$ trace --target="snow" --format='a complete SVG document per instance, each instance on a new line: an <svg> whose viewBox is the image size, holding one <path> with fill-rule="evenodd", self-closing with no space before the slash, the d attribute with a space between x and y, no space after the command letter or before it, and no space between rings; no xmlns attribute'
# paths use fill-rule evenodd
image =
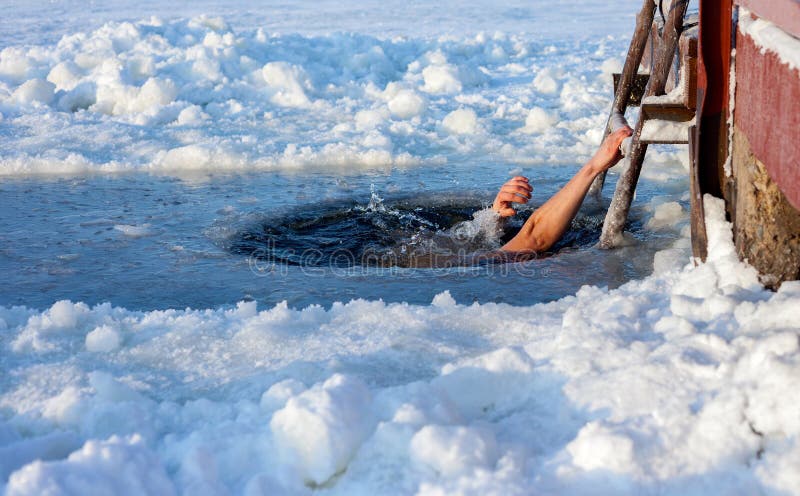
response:
<svg viewBox="0 0 800 496"><path fill-rule="evenodd" d="M555 125L558 120L557 116L553 115L540 107L535 107L530 109L525 121L525 125L520 131L527 134L540 134L546 131L554 125Z"/></svg>
<svg viewBox="0 0 800 496"><path fill-rule="evenodd" d="M392 115L401 119L408 119L419 116L425 111L426 103L424 99L416 91L405 89L406 90L398 89L397 85L393 85L390 83L387 87L387 92L392 94L387 104L388 108Z"/></svg>
<svg viewBox="0 0 800 496"><path fill-rule="evenodd" d="M96 328L87 334L85 342L87 350L94 352L109 352L118 349L120 345L120 337L118 332L112 327L103 325Z"/></svg>
<svg viewBox="0 0 800 496"><path fill-rule="evenodd" d="M739 6L738 30L753 39L755 43L760 49L762 53L769 51L776 54L782 63L788 65L791 69L800 70L800 40L787 33L773 23L761 18L755 18L747 8Z"/></svg>
<svg viewBox="0 0 800 496"><path fill-rule="evenodd" d="M733 143L734 122L736 95L736 47L731 49L729 78L728 113L726 121L728 128L728 145L726 158L723 164L723 170L727 178L732 177Z"/></svg>
<svg viewBox="0 0 800 496"><path fill-rule="evenodd" d="M675 121L659 119L649 119L644 122L640 137L641 140L658 142L666 142L685 143L688 139L688 130L695 122L694 118L687 121Z"/></svg>
<svg viewBox="0 0 800 496"><path fill-rule="evenodd" d="M651 152L642 175L664 184L665 195L645 204L645 235L675 240L653 258L653 274L613 289L585 285L574 295L532 306L458 301L446 290L424 305L342 298L328 307L234 301L216 308L130 309L117 305L114 290L103 304L51 300L46 307L0 305L0 492L7 494L650 494L800 494L799 282L785 283L776 293L763 289L753 268L738 260L722 202L705 197L709 251L706 264L690 260L686 205L681 169L671 149ZM537 5L448 2L387 9L384 1L354 6L322 2L275 7L274 17L239 28L253 14L243 7L228 9L231 19L194 13L175 18L152 6L161 17L97 18L82 4L57 27L44 22L61 3L2 24L9 37L0 55L0 174L9 182L26 175L296 169L319 167L333 174L341 167L411 167L414 188L425 189L449 163L468 162L489 182L489 162L520 174L522 165L574 164L592 154L602 134L611 92L604 73L615 69L629 35L604 37L622 7L569 2ZM126 213L94 212L92 228L106 229L110 241L131 250L158 237L165 223ZM464 25L513 23L520 17L549 35L464 32ZM497 214L483 209L457 228L499 242ZM247 204L239 194L212 208L231 216ZM611 257L560 269L583 278ZM556 275L539 273L524 284L559 284ZM171 251L192 252L195 246L166 243ZM215 13L215 4L200 2L193 9ZM577 24L565 43L565 18ZM571 38L583 25L590 40ZM639 4L631 1L629 21Z"/></svg>
<svg viewBox="0 0 800 496"><path fill-rule="evenodd" d="M685 98L684 92L685 84L682 79L675 88L668 93L661 95L652 95L643 98L642 103L647 104L676 104L683 103ZM685 71L680 75L684 78Z"/></svg>
<svg viewBox="0 0 800 496"><path fill-rule="evenodd" d="M647 221L647 227L651 229L657 229L667 227L672 227L685 217L686 213L680 203L675 201L669 201L661 204L655 207L653 216Z"/></svg>
<svg viewBox="0 0 800 496"><path fill-rule="evenodd" d="M706 196L709 261L697 266L683 262L615 290L589 287L557 302L527 307L492 304L459 305L445 292L427 306L362 301L296 310L281 305L259 311L253 301L229 309L134 312L106 304L93 307L62 301L43 312L21 307L0 308L7 366L14 378L3 387L3 445L16 447L7 461L7 494L78 491L91 485L124 494L195 490L305 494L316 488L336 493L525 493L530 492L639 494L646 492L796 493L797 455L800 426L796 412L800 371L797 313L800 283L786 283L775 294L761 288L754 270L737 259L721 201ZM654 207L660 221L677 218L680 205L665 201Z"/></svg>
<svg viewBox="0 0 800 496"><path fill-rule="evenodd" d="M70 454L66 460L54 462L33 462L11 475L7 496L38 494L154 494L169 495L176 494L174 487L157 458L143 445L141 437L135 435L127 438L112 437L106 441L88 441L81 449Z"/></svg>
<svg viewBox="0 0 800 496"><path fill-rule="evenodd" d="M224 9L245 28L214 15L174 18L167 6L150 6L162 17L126 17L84 27L81 11L56 31L62 35L41 45L11 45L0 50L0 113L6 133L0 134L0 176L67 175L95 173L146 172L179 176L200 171L294 170L312 168L356 168L429 165L490 156L492 160L541 162L547 158L563 164L590 155L596 143L585 134L596 126L586 115L595 115L605 106L609 80L603 71L620 58L606 59L602 71L585 60L620 44L623 35L594 38L582 32L578 48L563 41L537 38L551 12L536 14L529 6L512 2L497 12L496 26L529 29L520 16L531 16L540 27L536 36L511 30L458 34L427 30L421 36L419 22L409 17L399 24L406 32L401 36L309 28L311 32L268 30L236 9ZM523 133L548 135L545 142L533 142L515 134L495 133L493 139L466 140L462 137L508 127L523 127ZM375 16L376 26L365 20L363 29L371 33L392 13L366 2L361 8ZM449 15L458 19L471 9L487 9L480 1L475 5L451 4ZM563 7L583 17L579 2ZM594 14L616 16L614 8ZM299 8L316 16L315 7ZM549 57L564 60L554 67ZM182 10L201 9L202 2ZM62 7L82 11L82 5ZM547 132L558 123L561 131ZM82 30L68 30L76 22ZM119 16L128 7L122 2ZM365 122L365 111L374 117Z"/></svg>
<svg viewBox="0 0 800 496"><path fill-rule="evenodd" d="M554 94L558 92L559 88L557 81L553 76L551 70L547 69L537 73L533 80L533 84L537 91L546 94Z"/></svg>
<svg viewBox="0 0 800 496"><path fill-rule="evenodd" d="M449 134L475 134L478 130L478 122L477 115L473 109L458 109L446 115L442 122L442 126Z"/></svg>
<svg viewBox="0 0 800 496"><path fill-rule="evenodd" d="M358 448L374 427L369 414L371 395L366 385L358 379L336 374L323 383L290 398L282 409L274 413L270 422L270 427L279 456L286 459L295 468L297 476L318 485L326 482L336 474L345 470Z"/></svg>

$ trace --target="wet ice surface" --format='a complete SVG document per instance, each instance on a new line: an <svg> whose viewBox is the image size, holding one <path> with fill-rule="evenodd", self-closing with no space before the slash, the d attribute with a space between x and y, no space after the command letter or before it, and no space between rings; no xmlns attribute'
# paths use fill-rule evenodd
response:
<svg viewBox="0 0 800 496"><path fill-rule="evenodd" d="M335 174L257 174L201 176L182 179L139 174L108 177L95 176L55 179L16 179L0 183L2 197L0 269L8 282L0 287L0 304L45 307L62 298L96 304L106 301L131 309L215 307L248 298L269 305L285 300L294 308L359 298L426 304L437 294L448 289L458 302L501 302L523 305L560 298L587 284L614 287L652 272L654 251L665 247L678 232L642 229L641 208L634 209L632 231L640 240L634 247L602 253L593 247L604 211L593 199L587 199L576 226L556 255L526 262L430 269L352 266L340 257L339 262L317 261L310 267L287 266L278 258L252 256L262 245L258 240L242 247L243 236L298 216L311 221L334 213L341 222L355 219L369 207L372 187L386 205L422 211L437 225L399 224L364 233L368 237L388 237L399 243L425 232L430 239L487 206L493 195L473 163L433 170L377 171L351 176ZM574 168L563 166L530 170L535 190L533 204L539 204L567 180ZM328 232L307 233L301 240L305 247L329 248L353 241L345 223ZM454 251L479 252L493 248L491 242L474 242L447 246ZM639 200L645 203L654 192L646 180L639 191ZM494 183L501 185L507 177L498 170ZM531 211L524 209L517 224Z"/></svg>

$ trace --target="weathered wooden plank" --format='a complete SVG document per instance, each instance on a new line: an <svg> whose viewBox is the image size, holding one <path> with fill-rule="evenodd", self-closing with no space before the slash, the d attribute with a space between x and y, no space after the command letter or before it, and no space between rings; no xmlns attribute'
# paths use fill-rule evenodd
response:
<svg viewBox="0 0 800 496"><path fill-rule="evenodd" d="M644 119L639 119L634 132L630 151L628 152L629 164L618 179L615 193L605 219L599 244L600 248L612 248L618 244L626 221L647 148L647 144L640 141ZM673 0L670 6L669 15L664 28L662 47L652 71L645 96L655 96L663 94L667 78L672 65L679 36L683 26L683 20L688 4L688 0Z"/></svg>
<svg viewBox="0 0 800 496"><path fill-rule="evenodd" d="M694 110L686 107L684 102L678 103L646 103L641 106L640 118L649 119L659 119L677 121L686 121L692 119L695 114Z"/></svg>
<svg viewBox="0 0 800 496"><path fill-rule="evenodd" d="M633 35L620 79L616 88L614 102L605 127L604 137L610 133L611 116L618 112L624 115L628 103L632 88L644 51L650 32L656 6L652 0L643 0L643 5L637 16L636 28ZM596 177L590 189L589 194L599 197L601 193L606 176L605 172Z"/></svg>
<svg viewBox="0 0 800 496"><path fill-rule="evenodd" d="M700 180L698 163L699 151L699 143L696 139L696 127L692 126L689 131L688 139L690 158L690 223L692 252L695 259L705 262L707 255L707 251L708 241L705 222L705 216L702 192L700 188Z"/></svg>
<svg viewBox="0 0 800 496"><path fill-rule="evenodd" d="M679 41L679 52L682 59L681 66L683 73L681 80L683 85L684 104L687 108L696 109L697 103L696 99L697 93L697 69L698 47L698 41L697 37L698 29L694 28L682 34Z"/></svg>

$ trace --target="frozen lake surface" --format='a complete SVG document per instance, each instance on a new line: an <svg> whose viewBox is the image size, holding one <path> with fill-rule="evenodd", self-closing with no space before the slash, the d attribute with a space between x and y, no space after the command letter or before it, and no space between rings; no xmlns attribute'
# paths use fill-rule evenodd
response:
<svg viewBox="0 0 800 496"><path fill-rule="evenodd" d="M558 189L597 148L611 99L610 74L620 67L640 2L530 1L356 2L91 2L67 0L42 3L11 0L0 23L0 490L9 496L36 494L454 494L797 494L800 487L800 338L800 285L789 282L774 294L761 287L754 270L737 260L721 203L706 198L709 262L691 264L688 234L686 152L677 146L649 151L623 249L599 252L594 245L617 172L611 172L603 200L587 199L567 239L554 252L529 261L461 263L472 254L492 252L502 237L480 212L511 174L531 177L535 207Z"/></svg>

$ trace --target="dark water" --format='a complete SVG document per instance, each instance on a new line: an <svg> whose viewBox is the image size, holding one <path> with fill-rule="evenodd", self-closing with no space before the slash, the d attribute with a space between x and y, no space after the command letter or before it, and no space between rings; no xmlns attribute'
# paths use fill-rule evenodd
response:
<svg viewBox="0 0 800 496"><path fill-rule="evenodd" d="M368 205L352 201L306 206L276 217L272 217L251 223L230 238L227 247L230 252L272 263L300 266L358 267L440 268L477 265L484 263L506 263L549 257L566 248L589 247L598 242L603 219L602 212L578 215L566 235L549 252L508 254L497 249L512 238L535 208L530 206L513 219L500 219L474 200L454 197L442 200L435 197L423 196L385 201L373 191ZM640 225L629 225L628 229L639 229Z"/></svg>

